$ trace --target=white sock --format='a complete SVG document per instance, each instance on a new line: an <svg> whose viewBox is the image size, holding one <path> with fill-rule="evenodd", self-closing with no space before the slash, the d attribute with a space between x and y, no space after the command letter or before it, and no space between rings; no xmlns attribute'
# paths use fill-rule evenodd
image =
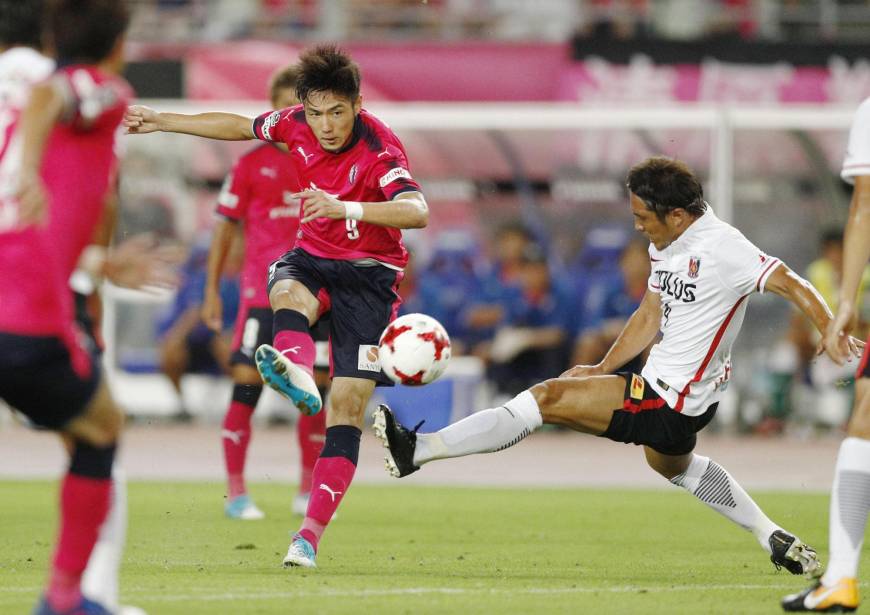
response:
<svg viewBox="0 0 870 615"><path fill-rule="evenodd" d="M772 533L781 528L772 522L727 471L709 458L694 454L687 470L682 474L671 479L672 483L684 488L717 512L753 533L757 540L767 553L771 553L769 538Z"/></svg>
<svg viewBox="0 0 870 615"><path fill-rule="evenodd" d="M870 504L870 440L853 437L848 437L842 442L838 455L830 504L830 524L829 535L830 563L821 581L830 587L843 577L857 577L858 566Z"/></svg>
<svg viewBox="0 0 870 615"><path fill-rule="evenodd" d="M424 434L418 434L413 463L420 466L432 460L456 457L479 453L493 452L507 448L519 442L542 425L542 417L536 401L530 391L524 391L501 407L480 411L437 432Z"/></svg>
<svg viewBox="0 0 870 615"><path fill-rule="evenodd" d="M112 498L110 509L104 522L82 578L82 593L114 612L119 609L119 573L126 536L127 516L127 500L126 479L121 469L115 468L113 472Z"/></svg>

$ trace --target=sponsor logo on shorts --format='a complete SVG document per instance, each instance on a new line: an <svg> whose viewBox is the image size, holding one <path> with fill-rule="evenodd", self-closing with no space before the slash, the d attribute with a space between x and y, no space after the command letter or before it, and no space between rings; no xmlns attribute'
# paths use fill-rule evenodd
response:
<svg viewBox="0 0 870 615"><path fill-rule="evenodd" d="M381 177L379 181L379 184L381 188L400 178L404 178L411 179L411 175L407 169L400 167L396 167Z"/></svg>
<svg viewBox="0 0 870 615"><path fill-rule="evenodd" d="M378 346L374 345L360 345L358 353L358 370L377 372L381 371L381 367L378 354Z"/></svg>
<svg viewBox="0 0 870 615"><path fill-rule="evenodd" d="M632 374L631 384L630 389L630 398L637 400L642 400L643 398L645 386L645 382L642 377L636 374Z"/></svg>

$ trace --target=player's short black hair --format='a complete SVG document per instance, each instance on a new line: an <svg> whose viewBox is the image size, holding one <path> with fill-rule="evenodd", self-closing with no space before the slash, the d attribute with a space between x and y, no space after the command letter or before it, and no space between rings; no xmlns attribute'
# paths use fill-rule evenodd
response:
<svg viewBox="0 0 870 615"><path fill-rule="evenodd" d="M301 102L306 102L310 94L314 92L330 92L337 96L348 99L351 103L355 102L359 95L361 78L359 68L349 55L335 45L329 44L322 44L307 49L300 56L298 64L298 75L296 87L297 96Z"/></svg>
<svg viewBox="0 0 870 615"><path fill-rule="evenodd" d="M0 0L0 46L29 46L37 49L41 49L41 39L43 8L43 0Z"/></svg>
<svg viewBox="0 0 870 615"><path fill-rule="evenodd" d="M272 77L269 84L269 91L270 101L274 102L278 97L280 91L286 89L296 89L298 78L298 67L295 65L289 65L277 71Z"/></svg>
<svg viewBox="0 0 870 615"><path fill-rule="evenodd" d="M681 161L661 156L655 156L647 159L631 168L626 179L626 184L630 192L642 200L650 211L654 211L660 220L664 220L666 213L675 209L682 208L695 217L702 215L707 208L701 183L687 165Z"/></svg>
<svg viewBox="0 0 870 615"><path fill-rule="evenodd" d="M130 15L124 0L51 0L48 4L48 11L46 17L46 31L60 64L79 63L96 63L106 59L119 38L123 35L129 23Z"/></svg>

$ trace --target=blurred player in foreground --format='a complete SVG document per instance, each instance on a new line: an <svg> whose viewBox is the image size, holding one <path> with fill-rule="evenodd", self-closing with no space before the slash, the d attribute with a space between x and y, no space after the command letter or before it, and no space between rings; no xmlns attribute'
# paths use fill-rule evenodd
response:
<svg viewBox="0 0 870 615"><path fill-rule="evenodd" d="M0 57L0 77L4 85L0 114L10 119L0 140L0 263L0 396L37 425L60 432L71 455L70 467L61 487L61 523L48 586L36 614L108 613L116 608L118 567L124 538L124 506L116 490L113 507L112 467L122 418L100 377L99 365L74 326L74 298L67 281L78 264L93 272L108 273L111 263L106 254L91 250L85 264L80 260L101 218L115 168L115 135L131 90L117 75L122 67L123 34L129 18L124 5L106 0L57 1L44 10L41 2L20 1L0 3L4 52ZM38 53L38 22L45 13L46 37L63 67L52 74L53 62ZM102 604L82 597L82 586ZM119 512L107 519L109 507ZM35 36L20 36L28 28ZM89 581L82 581L87 566ZM98 538L103 548L95 549Z"/></svg>
<svg viewBox="0 0 870 615"><path fill-rule="evenodd" d="M218 200L217 211L221 218L215 229L209 254L205 298L202 309L202 319L215 333L222 330L222 303L220 293L220 279L236 233L240 230L244 235L245 253L241 279L241 303L235 327L230 362L234 385L231 403L223 422L221 432L228 485L228 497L224 511L229 518L248 520L262 519L264 514L249 497L245 483L244 470L251 433L251 419L262 391L263 383L257 370L254 355L257 348L272 341L273 318L265 283L270 265L282 256L295 239L298 231L300 204L292 195L298 190L299 182L290 154L273 143L264 143L242 156L226 179ZM300 415L296 426L301 456L301 473L299 491L293 502L292 512L305 515L310 494L313 468L323 446L325 429L325 411L312 415ZM270 99L273 109L283 109L298 104L296 93L297 68L289 66L276 73L270 82ZM315 364L315 380L323 399L328 385L327 335L317 336L318 356L327 359Z"/></svg>
<svg viewBox="0 0 870 615"><path fill-rule="evenodd" d="M745 315L747 299L752 293L770 291L787 298L804 312L820 331L826 329L831 314L814 289L776 258L764 254L734 228L718 219L704 200L701 184L684 163L656 156L632 167L627 179L635 228L650 240L651 273L646 294L603 359L598 365L578 365L558 377L535 385L498 408L484 410L434 433L419 434L398 424L388 408L382 405L375 413L375 431L387 447L386 466L394 476L406 476L432 460L503 450L517 443L547 422L621 442L643 445L648 463L653 469L741 527L749 529L777 567L783 566L793 573L815 574L820 568L815 551L768 518L727 471L711 459L693 453L697 433L711 421L731 375L730 352ZM645 350L661 330L662 338L652 349L641 373L611 373ZM856 340L849 347L856 350Z"/></svg>
<svg viewBox="0 0 870 615"><path fill-rule="evenodd" d="M870 503L870 363L866 349L857 369L854 407L845 438L840 447L836 465L831 497L829 539L830 563L821 580L803 592L785 597L781 604L786 611L833 612L855 611L859 604L857 572ZM828 326L824 339L825 350L837 364L842 365L851 357L850 334L857 321L857 295L863 272L870 258L870 99L866 99L858 110L851 127L847 153L841 175L845 181L855 184L845 236L843 274L837 313Z"/></svg>
<svg viewBox="0 0 870 615"><path fill-rule="evenodd" d="M305 414L317 414L322 402L312 375L316 349L309 330L325 311L330 310L330 354L333 380L325 443L313 473L313 489L303 525L293 538L283 565L313 567L319 540L350 485L356 468L365 408L376 384L391 384L380 368L377 353L380 334L394 318L401 301L397 291L408 256L402 241L401 229L426 227L429 209L416 181L412 178L401 142L388 127L361 107L359 69L349 56L332 45L318 45L300 55L297 94L303 104L251 118L225 113L206 113L192 116L158 112L141 106L130 107L124 121L130 133L178 132L226 140L258 139L282 143L288 147L302 190L292 196L302 199L302 218L295 248L273 263L269 272L269 300L274 313L273 346L261 345L254 357L264 381L293 402Z"/></svg>

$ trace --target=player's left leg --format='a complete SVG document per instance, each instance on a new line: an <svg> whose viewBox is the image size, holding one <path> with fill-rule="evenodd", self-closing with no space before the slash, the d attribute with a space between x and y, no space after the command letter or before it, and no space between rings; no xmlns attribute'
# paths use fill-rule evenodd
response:
<svg viewBox="0 0 870 615"><path fill-rule="evenodd" d="M820 566L814 550L770 520L734 478L719 464L708 458L691 452L697 439L693 436L681 443L672 445L665 453L648 446L644 447L647 461L650 467L674 484L682 487L714 510L740 526L752 532L756 539L777 567L783 566L794 574L815 574L819 572Z"/></svg>
<svg viewBox="0 0 870 615"><path fill-rule="evenodd" d="M375 381L361 378L336 377L332 384L330 409L323 448L312 473L312 489L305 517L300 529L294 537L284 561L286 567L294 566L315 567L315 555L322 535L336 511L352 481L358 461L359 448L364 412L375 386Z"/></svg>
<svg viewBox="0 0 870 615"><path fill-rule="evenodd" d="M830 505L830 521L829 534L830 564L819 582L800 593L787 596L782 601L783 608L788 611L823 611L837 609L851 612L859 606L859 597L857 583L857 573L870 504L870 366L866 352L859 368L854 409L848 428L847 436L841 444L836 465Z"/></svg>

